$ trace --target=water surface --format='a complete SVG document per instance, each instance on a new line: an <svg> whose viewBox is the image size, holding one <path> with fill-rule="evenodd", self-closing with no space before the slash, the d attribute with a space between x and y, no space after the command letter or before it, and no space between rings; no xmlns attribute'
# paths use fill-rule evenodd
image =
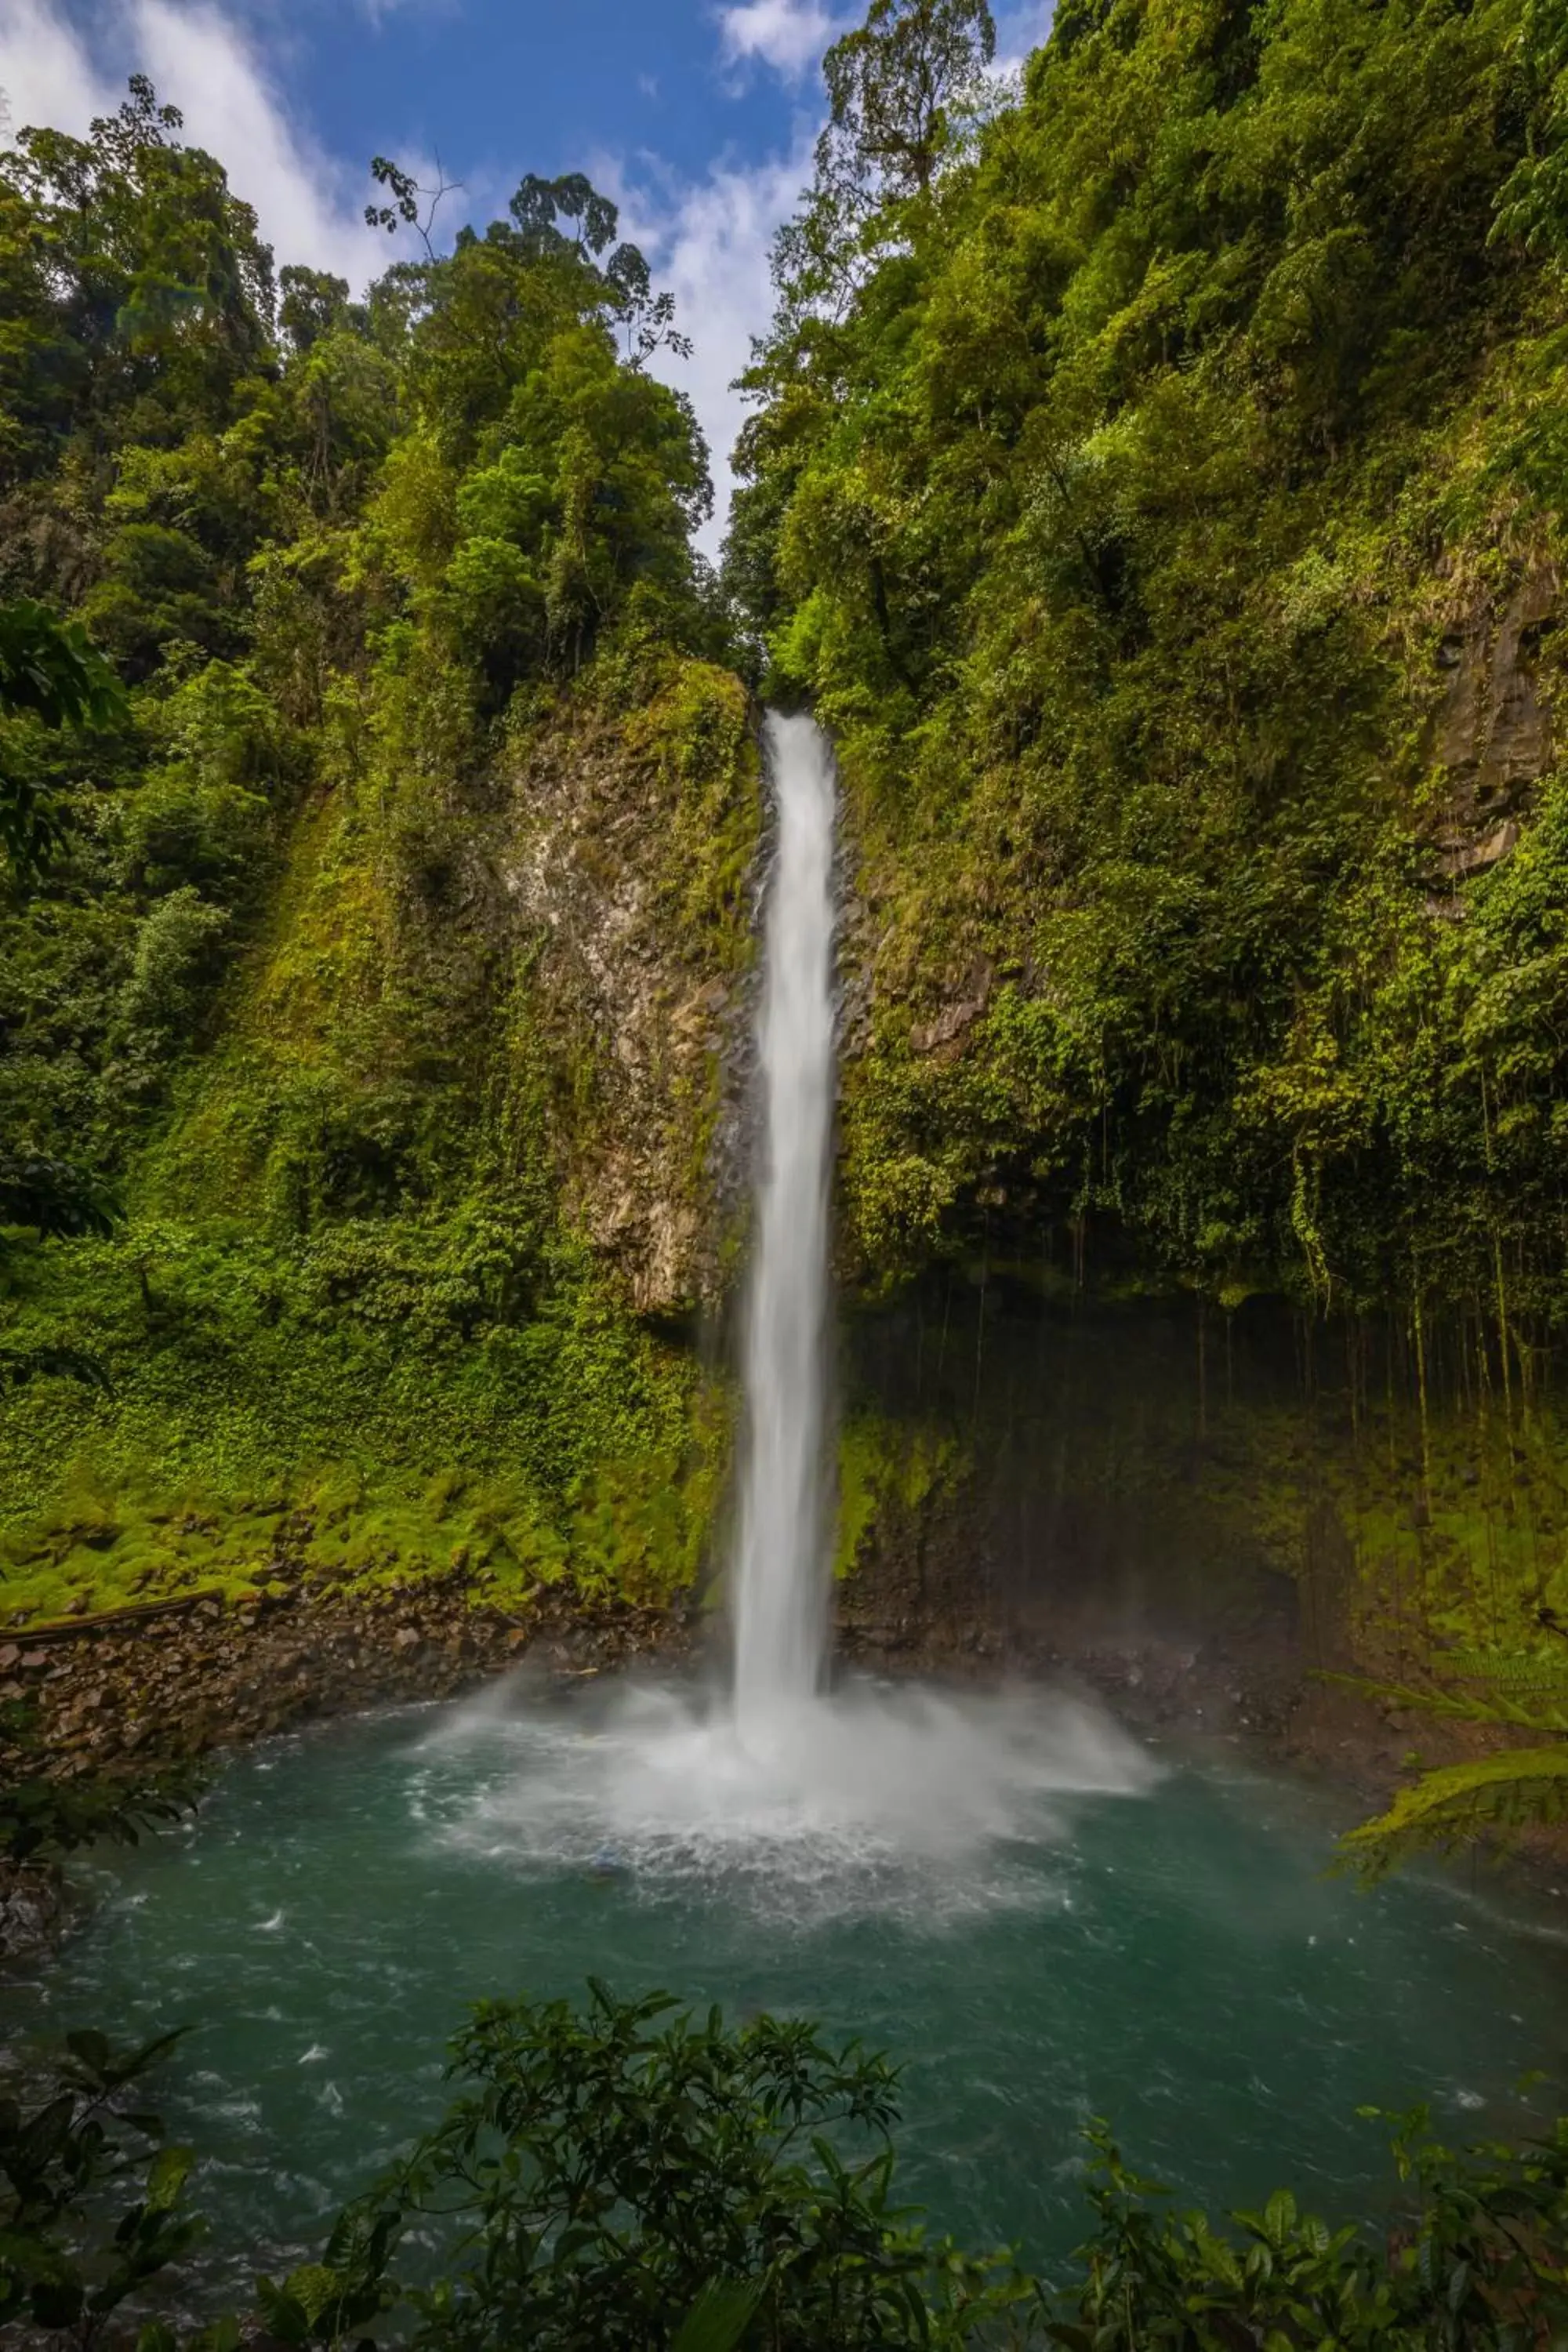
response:
<svg viewBox="0 0 1568 2352"><path fill-rule="evenodd" d="M574 1991L591 1971L628 1993L663 1985L702 2004L809 2014L906 2060L907 2186L942 2225L1046 2263L1073 2244L1083 2222L1077 2135L1089 2115L1112 2116L1131 2158L1195 2200L1255 2200L1283 2179L1332 2214L1375 2213L1387 2178L1381 2134L1354 2110L1429 2098L1446 2137L1529 2126L1526 2069L1563 2075L1564 1950L1550 1910L1437 1875L1405 1878L1368 1895L1321 1875L1340 1815L1326 1801L1234 1762L1147 1757L1104 1721L1035 1692L997 1707L851 1693L845 1726L781 1778L733 1756L722 1717L667 1691L568 1705L522 1685L459 1708L400 1710L273 1742L229 1763L195 1825L105 1866L101 1908L43 1981L7 1988L7 2011L23 2035L94 2021L124 2035L189 2024L162 2104L179 2133L204 2151L198 2200L216 2222L216 2292L241 2294L252 2270L317 2242L325 2219L442 2106L441 2041L479 1996ZM864 1759L859 1794L837 1787Z"/></svg>

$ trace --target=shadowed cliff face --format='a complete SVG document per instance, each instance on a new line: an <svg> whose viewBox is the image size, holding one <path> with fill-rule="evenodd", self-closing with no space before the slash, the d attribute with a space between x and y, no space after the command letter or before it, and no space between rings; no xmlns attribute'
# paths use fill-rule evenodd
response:
<svg viewBox="0 0 1568 2352"><path fill-rule="evenodd" d="M1539 677L1542 645L1559 615L1561 587L1555 565L1543 561L1528 570L1512 592L1499 599L1476 591L1454 614L1437 649L1437 663L1447 682L1433 726L1433 751L1445 782L1433 832L1447 887L1428 898L1429 911L1445 918L1462 916L1464 903L1453 887L1468 876L1490 869L1514 850L1531 812L1534 788L1552 764L1552 713Z"/></svg>
<svg viewBox="0 0 1568 2352"><path fill-rule="evenodd" d="M1338 1740L1365 1741L1370 1721L1394 1770L1413 1737L1442 1738L1414 1717L1386 1732L1376 1719L1311 1696L1307 1680L1321 1669L1477 1696L1568 1685L1568 1454L1560 1400L1538 1387L1524 1395L1480 1330L1455 1320L1420 1331L1388 1318L1312 1320L1260 1298L1226 1316L1186 1297L1116 1300L1016 1265L974 1264L850 1325L846 1339L840 1490L839 1621L851 1656L997 1669L1066 1663L1173 1721L1265 1717L1280 1731L1306 1695Z"/></svg>

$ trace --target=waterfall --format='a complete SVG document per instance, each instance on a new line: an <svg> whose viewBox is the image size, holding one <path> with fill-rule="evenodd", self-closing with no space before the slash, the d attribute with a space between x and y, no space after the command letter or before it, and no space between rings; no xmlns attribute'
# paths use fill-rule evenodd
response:
<svg viewBox="0 0 1568 2352"><path fill-rule="evenodd" d="M743 1735L799 1708L816 1691L824 1645L826 1375L829 1189L836 1069L833 873L835 789L830 746L810 718L768 716L765 736L767 764L777 803L777 845L764 920L763 982L756 1033L763 1096L763 1124L755 1193L754 1252L744 1331L746 1448L733 1586L735 1716Z"/></svg>
<svg viewBox="0 0 1568 2352"><path fill-rule="evenodd" d="M760 1099L753 1246L744 1319L744 1447L731 1598L734 1636L732 1694L644 1680L582 1696L569 1716L522 1698L513 1717L487 1699L466 1712L475 1738L516 1736L526 1768L484 1800L474 1832L488 1853L510 1844L554 1866L570 1860L595 1873L676 1871L798 1917L896 1901L902 1916L930 1918L950 1897L963 1908L1011 1898L994 1864L997 1846L1060 1836L1062 1806L1094 1794L1133 1794L1153 1785L1159 1772L1113 1725L1073 1699L1015 1695L952 1700L913 1684L895 1692L847 1677L830 1694L818 1692L827 1627L829 1204L836 1068L834 850L836 789L830 745L809 719L770 717L764 747L777 827L764 908L756 1039Z"/></svg>

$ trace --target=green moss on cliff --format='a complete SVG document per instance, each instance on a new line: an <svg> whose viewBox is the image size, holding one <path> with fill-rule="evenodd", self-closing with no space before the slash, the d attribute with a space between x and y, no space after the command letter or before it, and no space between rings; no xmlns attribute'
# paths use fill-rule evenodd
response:
<svg viewBox="0 0 1568 2352"><path fill-rule="evenodd" d="M1563 80L1546 12L1517 0L1290 0L1268 11L1117 0L1061 13L1014 102L943 119L943 169L917 184L839 124L811 203L779 247L783 304L756 368L731 564L778 691L810 695L838 737L862 905L851 945L869 988L845 1082L845 1189L855 1261L873 1286L978 1243L1028 1256L1043 1228L1075 1229L1093 1265L1129 1259L1221 1297L1279 1286L1315 1308L1489 1298L1497 1345L1559 1321L1568 1276L1560 1196L1568 789L1550 723L1563 676L1563 222L1556 200Z"/></svg>
<svg viewBox="0 0 1568 2352"><path fill-rule="evenodd" d="M63 1247L4 1237L0 1611L101 1603L196 1583L237 1591L279 1571L395 1579L465 1563L478 1592L569 1579L584 1598L666 1597L696 1577L726 1453L725 1405L673 1333L705 1279L694 1236L719 1224L712 1163L721 1036L707 1016L677 1036L682 1009L726 996L749 956L746 880L758 831L758 776L749 706L689 534L711 500L690 406L641 363L668 325L537 210L389 274L361 306L333 279L286 271L280 306L250 216L142 89L85 143L29 132L0 160L0 253L17 312L0 365L1 585L85 606L134 687L123 739L46 748L68 845L37 890L0 893L0 1109L7 1149L110 1175L124 1214L112 1239ZM151 253L178 280L166 332L130 299ZM199 184L209 244L185 253L183 210Z"/></svg>

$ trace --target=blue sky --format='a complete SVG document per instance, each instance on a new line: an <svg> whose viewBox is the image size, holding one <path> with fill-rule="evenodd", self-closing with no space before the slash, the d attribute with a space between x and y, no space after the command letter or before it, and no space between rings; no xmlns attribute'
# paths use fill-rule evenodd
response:
<svg viewBox="0 0 1568 2352"><path fill-rule="evenodd" d="M773 9L773 54L795 68L784 74L743 45L768 33L767 20L737 6L725 16L698 0L572 0L564 6L523 0L437 0L434 7L383 6L372 20L355 0L321 0L278 55L282 85L333 153L367 156L393 143L452 155L460 171L489 181L514 183L521 167L553 172L584 165L595 154L657 158L663 171L692 179L724 152L756 158L786 146L826 20L805 9Z"/></svg>
<svg viewBox="0 0 1568 2352"><path fill-rule="evenodd" d="M767 245L804 184L821 110L821 51L862 12L849 0L0 0L0 88L12 128L41 121L76 131L121 97L126 74L142 68L185 113L188 136L221 158L237 190L256 205L279 261L309 261L362 282L390 257L388 241L363 226L369 156L381 152L427 175L436 157L463 188L443 214L447 225L495 215L523 173L583 169L622 203L625 227L643 243L698 346L689 362L670 362L668 375L690 394L708 435L722 507L729 482L725 459L742 410L729 386L768 315ZM997 11L1002 55L1016 61L1045 33L1049 0L1016 0Z"/></svg>

